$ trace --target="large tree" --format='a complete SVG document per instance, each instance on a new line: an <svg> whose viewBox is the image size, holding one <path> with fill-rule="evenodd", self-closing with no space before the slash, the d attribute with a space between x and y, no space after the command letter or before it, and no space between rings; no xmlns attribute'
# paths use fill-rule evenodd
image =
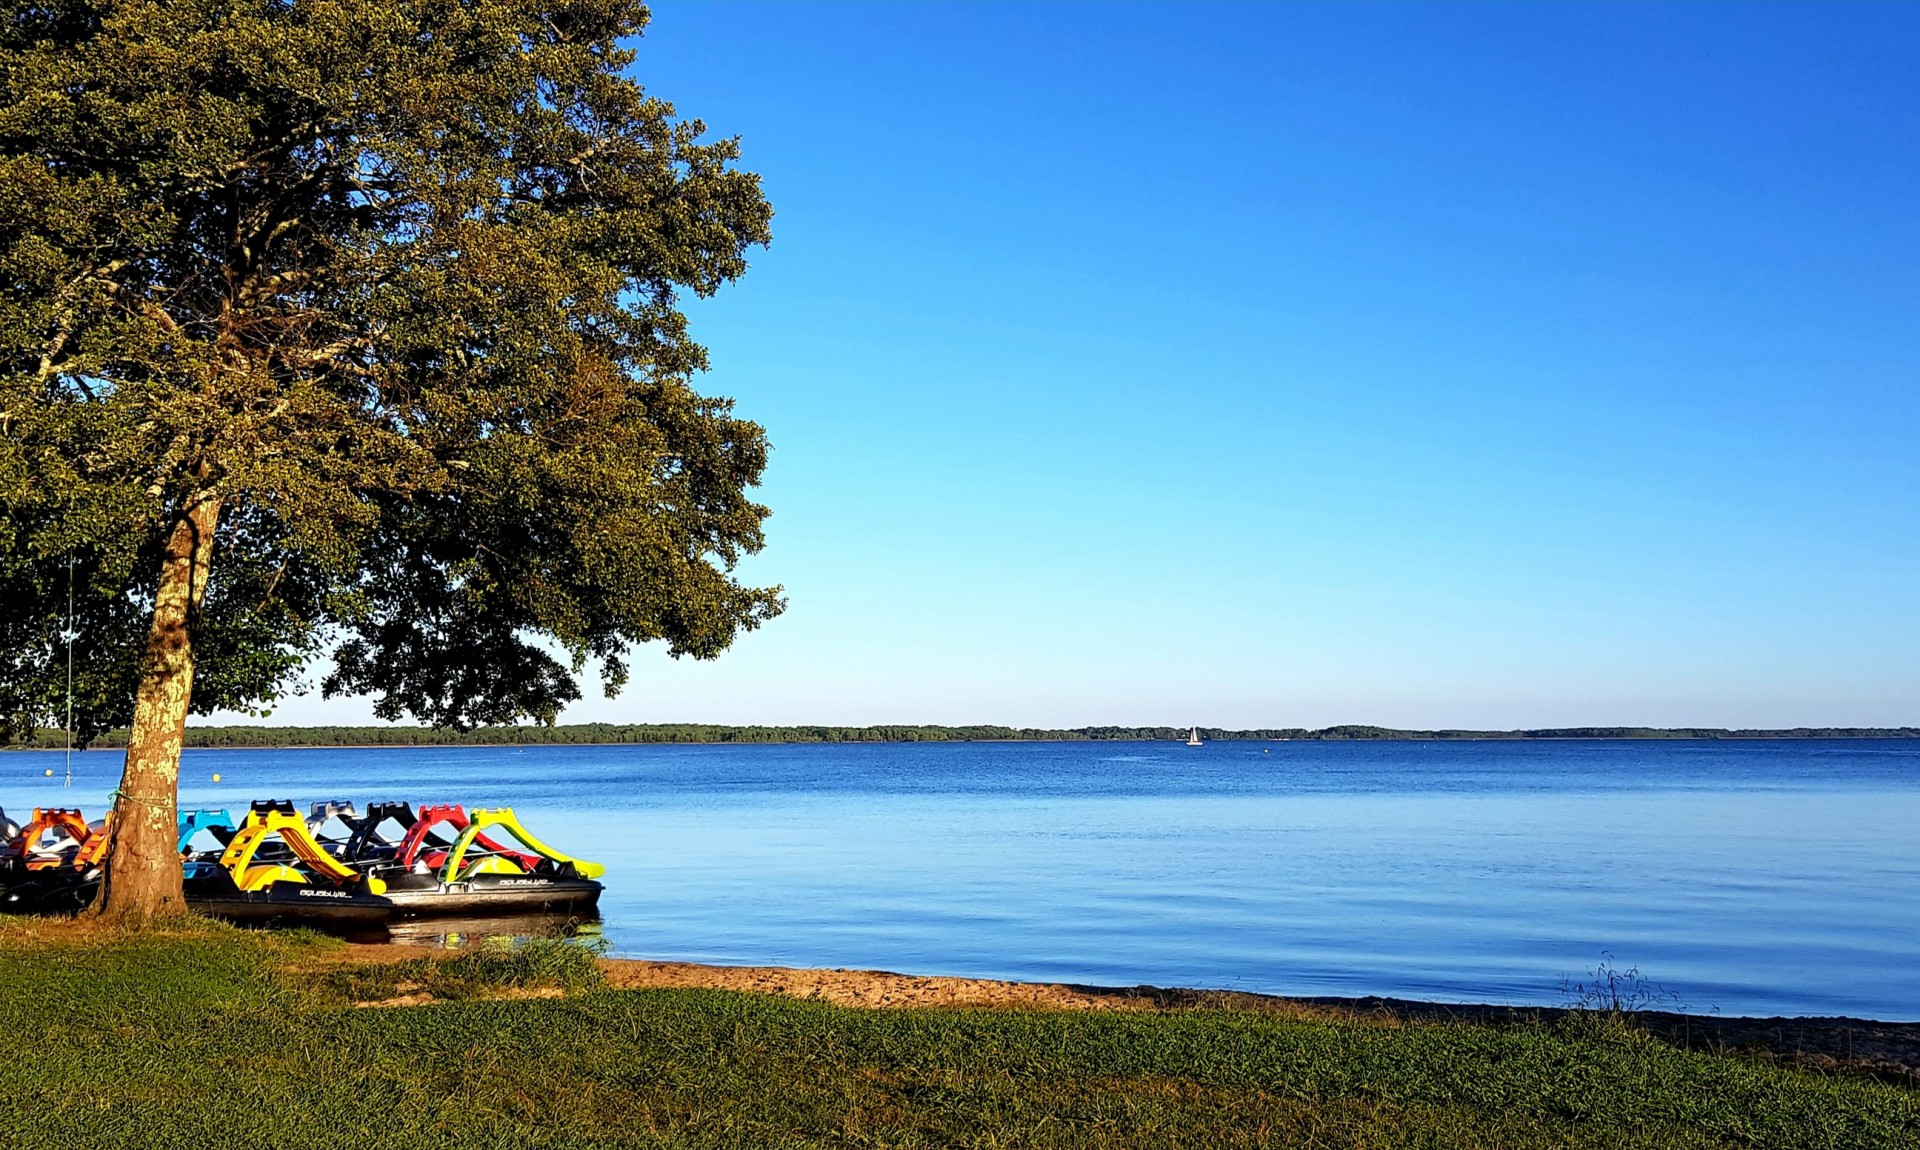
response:
<svg viewBox="0 0 1920 1150"><path fill-rule="evenodd" d="M661 639L675 655L710 657L781 608L778 590L741 585L734 564L761 546L765 509L748 497L767 460L762 430L690 385L706 362L677 305L683 291L706 295L746 270L745 252L767 241L770 210L732 139L712 139L626 75L647 10L630 0L16 0L0 5L0 723L13 734L59 719L65 698L61 635L73 597L79 735L131 723L101 911L137 921L180 908L180 870L173 846L179 752L188 713L269 705L317 654L333 657L323 690L373 694L379 715L456 726L553 718L590 660L615 692L633 645Z"/></svg>

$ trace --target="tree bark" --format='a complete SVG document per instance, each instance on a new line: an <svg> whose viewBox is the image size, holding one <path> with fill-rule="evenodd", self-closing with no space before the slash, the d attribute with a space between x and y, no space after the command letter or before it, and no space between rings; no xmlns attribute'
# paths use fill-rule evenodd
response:
<svg viewBox="0 0 1920 1150"><path fill-rule="evenodd" d="M177 785L185 722L191 701L194 673L191 622L204 594L220 507L219 497L204 493L188 500L167 538L156 592L154 612L119 791L111 812L111 841L105 865L100 916L130 926L185 911L180 858L177 849Z"/></svg>

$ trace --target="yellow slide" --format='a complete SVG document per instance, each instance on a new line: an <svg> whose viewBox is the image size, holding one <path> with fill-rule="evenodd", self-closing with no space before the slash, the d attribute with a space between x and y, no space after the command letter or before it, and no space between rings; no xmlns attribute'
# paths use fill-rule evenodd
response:
<svg viewBox="0 0 1920 1150"><path fill-rule="evenodd" d="M556 862L571 863L578 875L588 879L597 879L605 873L604 865L574 858L552 849L534 837L521 826L511 808L473 810L468 824L447 853L440 880L449 883L462 879L461 862L475 838L489 828L498 827L505 829L529 851ZM481 860L476 867L491 860Z"/></svg>
<svg viewBox="0 0 1920 1150"><path fill-rule="evenodd" d="M347 867L328 853L313 837L304 819L291 811L254 809L247 817L222 854L219 864L229 871L242 892L264 890L276 881L306 882L307 878L294 868L281 864L253 865L254 856L267 837L277 834L297 858L315 873L342 885L365 881L369 893L384 894L386 884L380 879L363 875Z"/></svg>

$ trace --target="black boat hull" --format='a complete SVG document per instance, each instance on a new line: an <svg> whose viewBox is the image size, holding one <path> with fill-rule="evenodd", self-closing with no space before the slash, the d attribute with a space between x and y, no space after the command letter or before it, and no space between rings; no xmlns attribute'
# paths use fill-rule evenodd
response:
<svg viewBox="0 0 1920 1150"><path fill-rule="evenodd" d="M394 914L394 904L386 898L357 889L296 882L278 881L259 891L241 891L223 869L210 868L211 874L189 878L185 885L186 904L197 912L233 921L260 924L283 923L331 928L379 926Z"/></svg>
<svg viewBox="0 0 1920 1150"><path fill-rule="evenodd" d="M187 905L196 912L231 921L262 924L311 925L321 927L372 927L385 924L395 912L391 904L353 901L339 902L315 901L302 903L258 897L243 893L236 896L217 898L187 898Z"/></svg>
<svg viewBox="0 0 1920 1150"><path fill-rule="evenodd" d="M487 876L468 883L419 885L412 889L390 889L384 897L319 885L281 882L263 891L242 892L229 881L189 881L186 886L186 904L196 912L239 922L302 924L318 926L374 927L392 918L473 917L527 915L594 916L603 885L590 880L530 879L487 882ZM0 913L71 914L89 906L98 891L98 877L81 880L36 876L0 891Z"/></svg>
<svg viewBox="0 0 1920 1150"><path fill-rule="evenodd" d="M27 872L19 876L13 876L0 893L0 912L26 914L73 914L90 906L99 891L98 873L86 876L75 875L68 867L53 871Z"/></svg>
<svg viewBox="0 0 1920 1150"><path fill-rule="evenodd" d="M587 915L594 912L604 887L599 882L585 879L532 876L481 875L467 882L443 883L431 875L399 875L386 878L387 887L384 897L394 904L396 917L411 918L443 916L483 917L493 915L560 914Z"/></svg>

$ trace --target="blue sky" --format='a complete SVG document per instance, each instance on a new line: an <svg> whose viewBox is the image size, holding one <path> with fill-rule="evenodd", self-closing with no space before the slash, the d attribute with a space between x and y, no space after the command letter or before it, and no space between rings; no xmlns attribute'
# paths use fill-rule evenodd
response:
<svg viewBox="0 0 1920 1150"><path fill-rule="evenodd" d="M788 587L790 611L712 665L643 654L623 698L581 702L564 721L1154 723L1231 725L1906 724L1920 721L1920 68L1920 6L718 3L660 0L634 70L651 91L742 142L776 209L775 241L744 280L690 309L714 365L704 382L770 430L770 546L743 574ZM363 702L305 698L281 707L275 722L364 721Z"/></svg>

